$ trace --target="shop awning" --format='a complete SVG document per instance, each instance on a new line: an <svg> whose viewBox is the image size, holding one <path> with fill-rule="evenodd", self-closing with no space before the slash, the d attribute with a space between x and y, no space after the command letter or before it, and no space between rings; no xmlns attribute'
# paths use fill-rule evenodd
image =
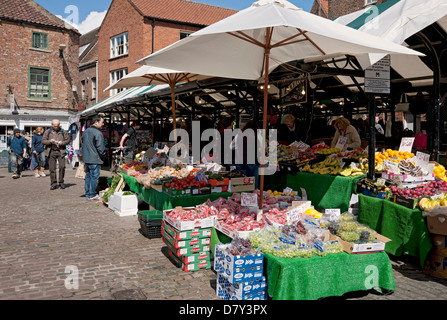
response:
<svg viewBox="0 0 447 320"><path fill-rule="evenodd" d="M430 41L435 46L444 42L447 40L447 2L444 0L429 0L425 1L415 0L390 0L384 3L368 7L353 13L335 19L335 21L342 24L361 31L392 41L396 43L405 45L422 52L424 48L415 41L410 38L423 29ZM402 78L408 79L413 87L429 86L433 84L431 65L428 57L409 56L402 56L397 59L391 56L391 66ZM339 79L345 84L350 84L354 85L354 81L349 77L344 77L340 76ZM380 56L370 55L371 60L380 59ZM356 80L363 84L363 79L359 78ZM355 86L351 87L355 90Z"/></svg>

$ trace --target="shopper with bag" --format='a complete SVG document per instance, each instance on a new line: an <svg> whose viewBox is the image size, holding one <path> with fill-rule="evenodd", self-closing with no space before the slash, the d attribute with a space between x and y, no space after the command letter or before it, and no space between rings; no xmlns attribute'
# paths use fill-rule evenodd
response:
<svg viewBox="0 0 447 320"><path fill-rule="evenodd" d="M11 166L12 178L15 179L20 178L23 164L23 160L26 155L27 149L27 142L25 138L21 136L21 130L17 128L13 130L13 135L7 139L7 146L9 154L9 159Z"/></svg>
<svg viewBox="0 0 447 320"><path fill-rule="evenodd" d="M102 163L103 164L106 157L106 152L104 142L104 137L101 130L104 124L104 119L101 117L95 117L92 121L92 125L88 128L87 128L82 137L82 147L83 161L85 164L86 175L85 173L85 195L88 200L99 200L99 196L96 194L96 190L100 173Z"/></svg>

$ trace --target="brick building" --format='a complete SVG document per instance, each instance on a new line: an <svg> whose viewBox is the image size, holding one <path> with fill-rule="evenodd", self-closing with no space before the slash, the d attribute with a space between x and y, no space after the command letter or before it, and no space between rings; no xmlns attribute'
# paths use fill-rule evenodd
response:
<svg viewBox="0 0 447 320"><path fill-rule="evenodd" d="M6 149L6 137L15 126L30 133L37 126L49 127L52 119L56 118L60 120L63 128L67 129L70 124L69 119L78 112L77 94L75 88L78 82L78 56L79 32L67 25L60 19L50 13L32 0L0 0L0 65L1 69L0 78L0 152Z"/></svg>
<svg viewBox="0 0 447 320"><path fill-rule="evenodd" d="M200 29L238 12L234 10L183 0L113 0L98 32L98 69L97 86L98 102L117 92L118 91L103 92L103 90L124 76L140 67L134 62L177 41Z"/></svg>
<svg viewBox="0 0 447 320"><path fill-rule="evenodd" d="M79 107L79 112L98 102L97 86L98 72L98 53L97 38L99 27L79 37L80 38L79 49L79 81L78 85Z"/></svg>
<svg viewBox="0 0 447 320"><path fill-rule="evenodd" d="M310 12L317 15L330 19L334 19L339 17L362 9L368 6L380 4L389 0L315 0Z"/></svg>

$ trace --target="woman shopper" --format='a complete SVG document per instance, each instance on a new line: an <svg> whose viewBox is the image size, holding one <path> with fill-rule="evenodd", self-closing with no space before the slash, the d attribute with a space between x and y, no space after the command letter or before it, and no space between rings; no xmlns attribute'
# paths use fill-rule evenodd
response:
<svg viewBox="0 0 447 320"><path fill-rule="evenodd" d="M359 134L355 128L351 124L349 120L343 117L340 117L335 120L334 126L336 130L335 134L330 147L335 148L340 138L341 137L345 137L346 141L344 145L344 149L340 151L353 150L360 148L361 144L361 140Z"/></svg>
<svg viewBox="0 0 447 320"><path fill-rule="evenodd" d="M32 150L32 154L34 158L35 162L35 178L44 177L47 175L44 172L46 161L45 148L43 144L42 143L42 138L44 131L43 127L38 127L33 133L32 141L31 146Z"/></svg>

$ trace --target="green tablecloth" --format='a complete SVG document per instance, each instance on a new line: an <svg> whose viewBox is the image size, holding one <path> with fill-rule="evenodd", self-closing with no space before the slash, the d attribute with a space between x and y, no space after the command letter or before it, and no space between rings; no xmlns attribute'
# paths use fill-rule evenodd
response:
<svg viewBox="0 0 447 320"><path fill-rule="evenodd" d="M342 213L348 210L351 197L353 193L356 193L356 188L357 180L365 177L365 174L354 178L349 177L325 175L315 174L303 172L300 172L295 175L287 175L287 186L297 191L301 194L300 188L304 188L306 191L308 200L311 200L314 206L319 209L331 209L340 208Z"/></svg>
<svg viewBox="0 0 447 320"><path fill-rule="evenodd" d="M393 239L386 244L385 251L393 255L398 256L405 254L420 258L420 263L423 267L427 255L432 246L428 230L427 231L426 222L421 210L417 209L413 210L386 200L371 197L363 195L359 195L359 202L358 221L363 224L367 225L386 237Z"/></svg>
<svg viewBox="0 0 447 320"><path fill-rule="evenodd" d="M264 273L267 279L268 295L275 300L313 300L325 297L340 296L348 292L369 290L374 287L395 291L395 285L392 267L388 255L384 252L379 253L357 254L340 253L323 257L314 256L310 258L282 258L269 254L265 254L264 267ZM230 238L217 230L213 229L211 241L211 249L213 253L215 244L220 242L225 243L232 242Z"/></svg>
<svg viewBox="0 0 447 320"><path fill-rule="evenodd" d="M177 206L187 207L190 206L195 206L206 202L209 198L212 202L220 197L227 198L233 194L229 192L213 193L208 195L186 196L171 196L163 192L158 191L153 189L147 189L137 181L134 177L121 173L123 176L131 191L135 192L139 198L147 203L156 209L161 211L171 209Z"/></svg>

